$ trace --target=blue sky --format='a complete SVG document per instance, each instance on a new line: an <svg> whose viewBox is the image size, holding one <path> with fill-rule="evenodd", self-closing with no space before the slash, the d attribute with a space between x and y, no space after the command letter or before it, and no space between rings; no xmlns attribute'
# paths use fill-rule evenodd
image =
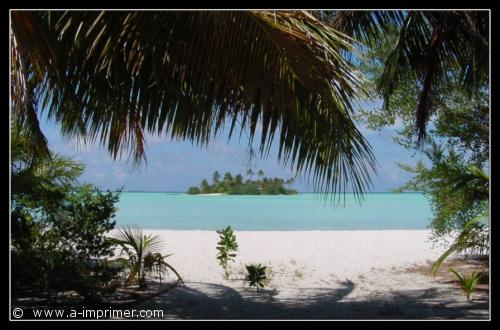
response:
<svg viewBox="0 0 500 330"><path fill-rule="evenodd" d="M244 135L239 141L237 133L228 143L224 132L206 148L194 146L189 142L171 141L164 137L147 136L147 164L135 169L127 159L113 161L106 149L96 144L78 145L76 141L61 137L58 124L43 117L41 121L42 129L48 139L51 150L81 161L86 165L86 169L80 181L92 183L103 189L114 189L123 186L125 190L162 191L186 191L189 186L198 185L203 178L210 178L213 171L239 173L244 174L248 167L247 141ZM412 176L397 167L396 162L414 164L416 160L411 153L395 143L392 138L401 127L398 123L381 131L372 131L358 123L360 129L372 146L378 165L376 175L372 175L373 187L371 191L380 192L399 187ZM268 177L288 178L294 176L290 167L283 167L277 160L277 149L275 144L266 159L254 158L251 165L254 170L262 169ZM299 176L293 188L303 192L313 191L312 185L308 185L306 179Z"/></svg>

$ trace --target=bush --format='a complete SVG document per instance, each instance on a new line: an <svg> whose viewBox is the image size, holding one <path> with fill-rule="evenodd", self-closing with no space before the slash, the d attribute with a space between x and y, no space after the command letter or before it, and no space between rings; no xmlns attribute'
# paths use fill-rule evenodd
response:
<svg viewBox="0 0 500 330"><path fill-rule="evenodd" d="M112 246L104 235L114 228L115 223L112 219L115 211L114 205L118 199L118 193L103 193L90 186L81 186L61 200L58 210L35 210L18 205L13 214L12 222L14 228L12 241L13 277L13 291L34 290L63 291L74 290L87 300L92 301L97 300L109 291L109 283L118 275L119 269L112 267L107 263L106 258L112 255Z"/></svg>
<svg viewBox="0 0 500 330"><path fill-rule="evenodd" d="M256 287L257 291L258 291L265 286L265 280L267 279L266 270L267 267L263 266L259 263L260 264L255 264L247 265L245 266L247 270L248 273L245 279L248 281L250 286L252 286Z"/></svg>
<svg viewBox="0 0 500 330"><path fill-rule="evenodd" d="M83 171L83 165L66 158L53 154L50 158L38 159L31 154L31 150L20 135L14 131L12 138L12 170L11 174L12 188L11 219L12 229L11 246L12 268L12 291L14 295L24 292L55 293L63 291L76 291L88 301L98 300L112 289L109 284L117 277L119 269L110 266L106 258L112 255L112 246L105 235L114 228L115 204L119 198L119 192L102 192L92 185L79 185L77 179Z"/></svg>

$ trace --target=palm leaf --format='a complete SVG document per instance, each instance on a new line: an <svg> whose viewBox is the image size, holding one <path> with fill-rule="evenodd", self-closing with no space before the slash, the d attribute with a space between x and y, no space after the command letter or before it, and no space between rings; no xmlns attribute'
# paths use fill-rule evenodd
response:
<svg viewBox="0 0 500 330"><path fill-rule="evenodd" d="M460 81L464 89L472 96L476 95L481 92L487 82L489 69L488 56L488 12L462 12L442 11L438 12L426 11L424 12L408 12L405 22L401 27L399 40L385 64L384 71L378 82L378 87L387 102L389 96L396 83L405 77L416 78L420 87L420 93L416 115L416 126L420 143L425 142L427 122L435 110L434 95L440 83L448 81L451 77Z"/></svg>
<svg viewBox="0 0 500 330"><path fill-rule="evenodd" d="M487 243L479 242L476 240L474 235L471 235L471 231L481 222L488 218L488 214L482 214L475 217L466 222L462 230L459 235L451 246L434 262L432 267L431 272L434 277L436 276L439 269L444 261L450 256L455 253L461 252L471 248L488 248L489 246Z"/></svg>
<svg viewBox="0 0 500 330"><path fill-rule="evenodd" d="M272 142L277 138L279 146L278 160L307 175L318 189L337 192L346 190L348 183L357 195L371 185L369 177L375 166L371 148L355 125L352 116L352 103L363 91L350 63L344 59L343 53L352 49L348 37L321 22L305 11L199 11L83 12L73 11L44 13L15 12L13 34L18 46L13 49L14 54L29 47L35 51L26 52L30 70L16 73L21 78L14 80L15 90L22 90L21 79L35 69L41 71L33 93L42 98L49 116L61 123L63 135L101 142L114 158L120 157L125 149L136 163L145 158L146 134L164 135L176 139L192 141L195 145L206 146L228 124L231 137L237 125L241 132L248 130L251 146L260 121L262 126L259 148L261 156L268 156ZM17 33L20 24L33 19L42 24L28 33ZM15 95L13 102L16 108L27 108L26 100ZM47 36L44 43L31 43L40 35ZM52 56L58 60L52 66Z"/></svg>
<svg viewBox="0 0 500 330"><path fill-rule="evenodd" d="M384 33L392 29L399 31L399 37L391 53L385 61L383 72L377 82L378 90L385 100L384 106L389 108L389 97L401 80L417 81L420 92L418 103L415 113L418 142L425 142L427 122L436 109L434 102L436 92L440 84L452 78L457 80L471 97L483 92L488 83L489 65L489 13L485 11L338 11L326 16L326 21L339 30L368 45L374 42Z"/></svg>
<svg viewBox="0 0 500 330"><path fill-rule="evenodd" d="M127 284L137 281L141 284L141 282L144 278L143 273L144 266L143 262L145 257L148 253L156 253L163 247L160 235L144 235L142 230L140 227L133 225L129 225L113 233L109 241L114 244L122 247L121 253L127 254L128 256L130 271L129 275L126 281Z"/></svg>

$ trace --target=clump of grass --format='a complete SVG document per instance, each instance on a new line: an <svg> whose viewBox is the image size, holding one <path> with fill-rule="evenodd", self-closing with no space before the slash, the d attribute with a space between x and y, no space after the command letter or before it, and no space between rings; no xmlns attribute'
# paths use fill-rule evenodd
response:
<svg viewBox="0 0 500 330"><path fill-rule="evenodd" d="M294 272L294 277L298 279L302 279L304 276L304 272L301 270L300 269L296 269Z"/></svg>
<svg viewBox="0 0 500 330"><path fill-rule="evenodd" d="M468 303L469 301L470 303L470 297L471 295L475 290L480 280L485 274L485 272L472 272L467 275L463 275L459 273L454 269L449 267L449 271L454 274L457 278L462 291L463 291L466 297Z"/></svg>

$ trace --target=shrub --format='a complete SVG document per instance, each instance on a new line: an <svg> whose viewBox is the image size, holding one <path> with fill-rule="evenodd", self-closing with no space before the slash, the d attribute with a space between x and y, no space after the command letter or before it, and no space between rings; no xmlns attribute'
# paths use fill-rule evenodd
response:
<svg viewBox="0 0 500 330"><path fill-rule="evenodd" d="M249 282L249 286L251 286L256 287L257 291L258 291L265 286L265 280L267 279L266 270L267 267L263 266L259 263L260 264L255 264L247 265L245 266L247 270L247 275L245 279Z"/></svg>
<svg viewBox="0 0 500 330"><path fill-rule="evenodd" d="M118 199L118 193L104 193L89 185L74 187L72 193L61 192L60 199L51 202L55 207L48 207L45 202L41 202L42 207L35 208L31 206L32 199L27 196L16 200L16 207L12 212L12 258L13 292L32 291L53 292L76 291L88 301L96 301L113 289L109 285L118 275L119 269L110 266L105 259L112 255L112 246L104 235L115 227L114 219L115 205Z"/></svg>

